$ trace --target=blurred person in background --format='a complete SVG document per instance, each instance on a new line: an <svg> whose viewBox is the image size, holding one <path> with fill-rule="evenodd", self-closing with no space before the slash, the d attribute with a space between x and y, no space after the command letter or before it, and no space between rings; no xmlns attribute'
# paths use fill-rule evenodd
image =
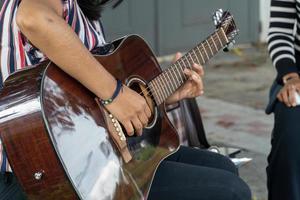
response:
<svg viewBox="0 0 300 200"><path fill-rule="evenodd" d="M277 71L277 75L270 92L270 101L266 110L267 114L274 113L274 126L271 143L272 145L271 151L268 157L267 177L268 182L269 200L300 200L300 112L300 108L297 104L296 98L300 91L300 81L299 77L300 61L300 0L271 0L271 5L270 22L268 40L268 48L270 56Z"/></svg>

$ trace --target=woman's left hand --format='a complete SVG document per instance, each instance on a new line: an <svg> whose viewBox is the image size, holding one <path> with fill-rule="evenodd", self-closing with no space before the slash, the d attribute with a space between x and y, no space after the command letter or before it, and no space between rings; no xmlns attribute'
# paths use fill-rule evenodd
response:
<svg viewBox="0 0 300 200"><path fill-rule="evenodd" d="M201 95L204 93L203 88L202 76L204 75L204 71L202 66L198 64L194 63L191 67L191 69L185 69L184 72L187 78L187 81L180 88L176 90L174 94L173 94L166 100L166 104L171 104L186 98L193 98ZM181 53L176 53L174 60L174 62L180 58L182 56Z"/></svg>

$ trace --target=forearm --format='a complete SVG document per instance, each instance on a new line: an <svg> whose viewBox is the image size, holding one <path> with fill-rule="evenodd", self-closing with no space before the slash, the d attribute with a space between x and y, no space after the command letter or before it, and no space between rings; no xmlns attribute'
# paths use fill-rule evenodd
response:
<svg viewBox="0 0 300 200"><path fill-rule="evenodd" d="M283 77L288 74L297 72L296 62L295 55L295 43L294 28L296 21L297 12L296 11L296 4L295 0L291 1L286 1L272 0L271 2L270 23L268 39L268 49L273 63L276 68L278 73L277 80L281 82Z"/></svg>
<svg viewBox="0 0 300 200"><path fill-rule="evenodd" d="M46 6L38 1L22 1L18 11L18 25L21 31L32 43L34 45L47 55L47 57L67 73L76 79L98 96L104 99L109 98L112 94L115 88L115 80L113 76L105 70L103 66L98 62L86 48L75 33L63 19L58 12Z"/></svg>

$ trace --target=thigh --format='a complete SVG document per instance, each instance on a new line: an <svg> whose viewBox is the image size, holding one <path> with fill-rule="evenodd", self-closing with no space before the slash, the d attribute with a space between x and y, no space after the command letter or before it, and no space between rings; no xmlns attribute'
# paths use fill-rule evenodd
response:
<svg viewBox="0 0 300 200"><path fill-rule="evenodd" d="M163 161L156 172L149 194L148 200L166 200L164 199L181 200L185 199L194 200L251 200L251 194L248 187L239 177L232 173L224 170L219 169L193 165L171 161Z"/></svg>
<svg viewBox="0 0 300 200"><path fill-rule="evenodd" d="M237 168L235 166L228 157L212 152L205 150L193 148L189 147L181 146L179 150L175 153L168 157L166 160L178 162L195 165L214 168L221 169L231 172L235 174L238 174Z"/></svg>
<svg viewBox="0 0 300 200"><path fill-rule="evenodd" d="M278 102L275 107L274 112L274 126L272 138L272 147L271 152L268 159L270 163L272 160L276 160L280 155L281 159L286 159L292 162L297 160L297 162L300 161L300 150L299 146L300 142L300 106L295 107L291 108L287 107L284 103Z"/></svg>
<svg viewBox="0 0 300 200"><path fill-rule="evenodd" d="M281 102L277 102L275 106L274 113L275 120L272 138L272 146L271 151L268 157L267 178L267 182L269 193L269 199L299 199L300 177L299 171L300 171L300 123L299 124L300 116L300 106L290 108Z"/></svg>
<svg viewBox="0 0 300 200"><path fill-rule="evenodd" d="M16 177L12 174L6 175L8 174L1 174L0 172L0 199L3 200L26 200L26 198L21 188L16 179Z"/></svg>

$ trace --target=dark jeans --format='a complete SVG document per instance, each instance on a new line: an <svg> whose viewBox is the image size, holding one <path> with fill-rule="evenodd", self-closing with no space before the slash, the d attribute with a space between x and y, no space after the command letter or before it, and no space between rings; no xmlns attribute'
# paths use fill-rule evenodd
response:
<svg viewBox="0 0 300 200"><path fill-rule="evenodd" d="M177 200L251 200L251 193L249 187L238 176L237 170L233 163L227 158L218 154L203 150L185 147L181 147L178 152L170 156L161 163L155 175L153 183L150 191L148 200L164 200L168 199Z"/></svg>
<svg viewBox="0 0 300 200"><path fill-rule="evenodd" d="M274 112L275 120L272 139L271 143L272 147L271 151L268 157L268 161L267 174L268 180L269 200L300 200L300 107L298 106L294 108L289 108L284 104L278 101L275 106Z"/></svg>
<svg viewBox="0 0 300 200"><path fill-rule="evenodd" d="M178 152L170 156L161 163L155 175L154 181L151 188L148 200L165 200L169 199L176 200L251 200L251 193L247 185L238 177L238 173L236 168L231 161L227 158L218 154L207 151L185 147L181 147ZM0 175L0 200L25 200L23 193L14 176L10 174L7 181L7 176Z"/></svg>
<svg viewBox="0 0 300 200"><path fill-rule="evenodd" d="M26 200L26 197L25 197L21 188L17 181L15 176L11 173L5 173L7 174L1 173L0 174L0 200Z"/></svg>

